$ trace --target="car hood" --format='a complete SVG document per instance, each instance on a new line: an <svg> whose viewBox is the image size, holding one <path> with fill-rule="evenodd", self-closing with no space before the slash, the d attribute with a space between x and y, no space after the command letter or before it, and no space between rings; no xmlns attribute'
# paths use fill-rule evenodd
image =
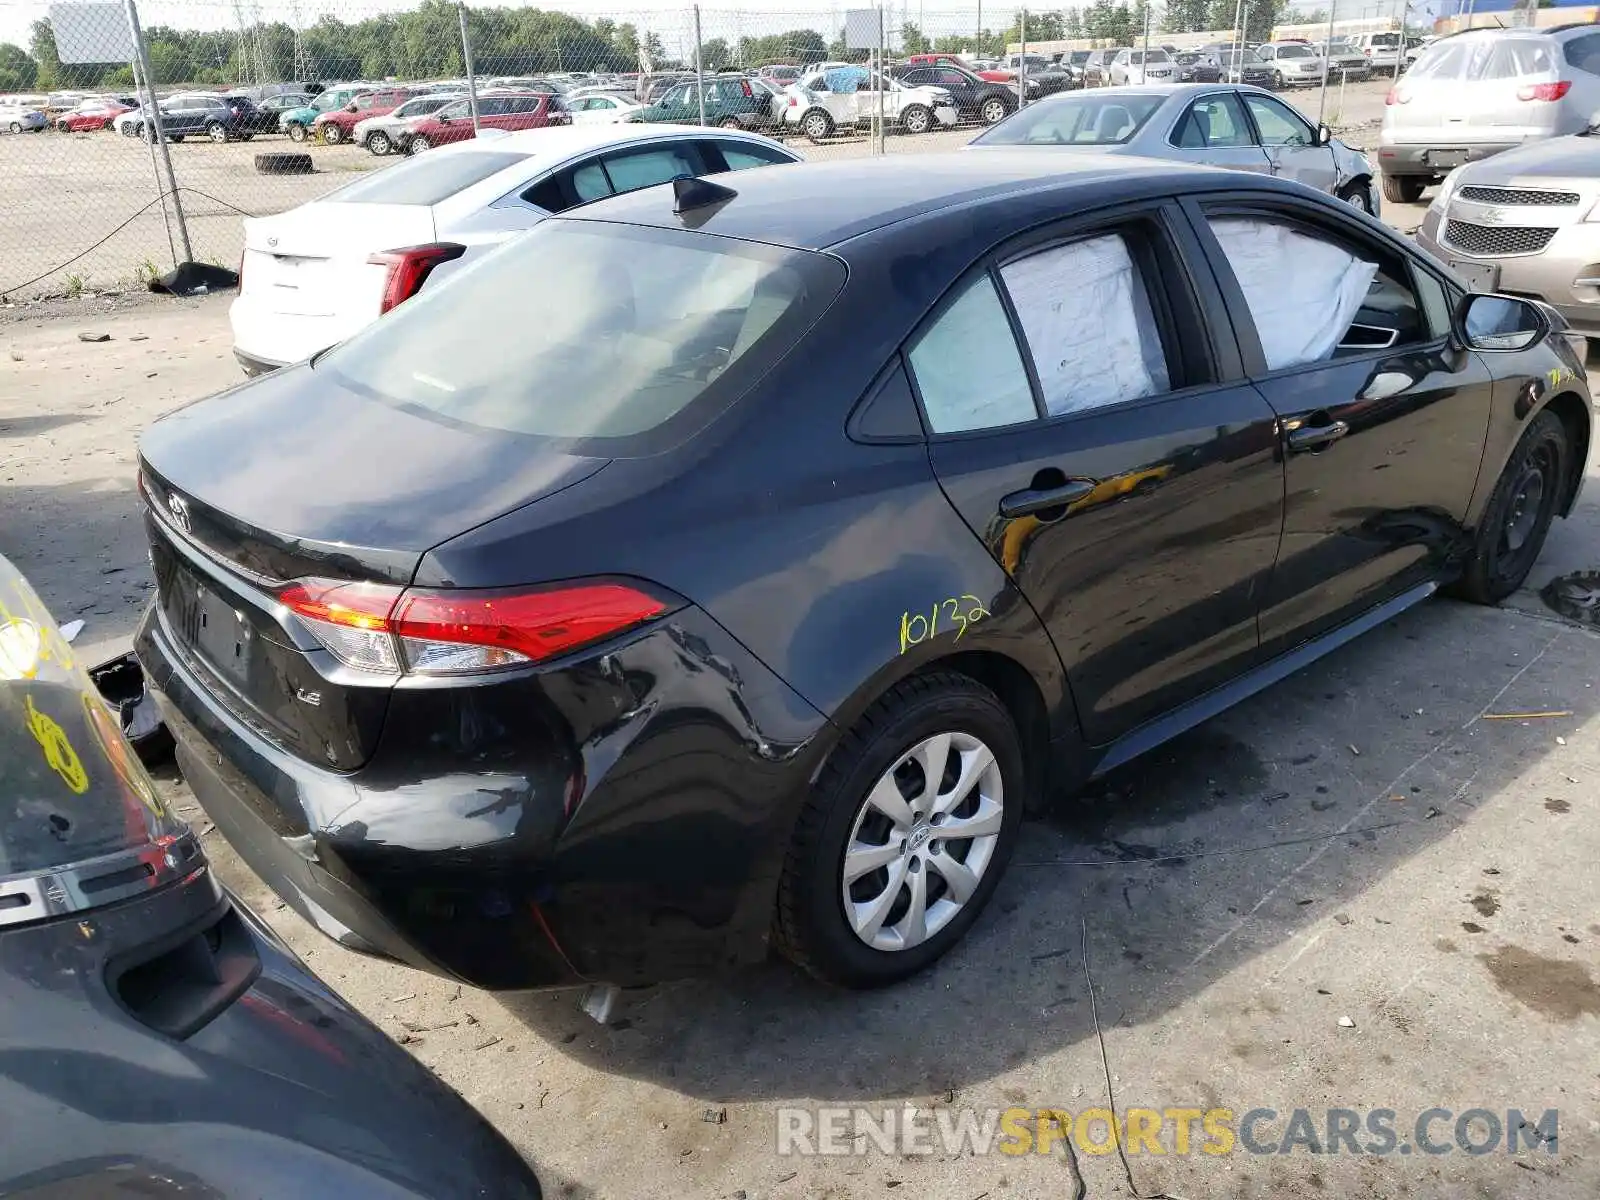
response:
<svg viewBox="0 0 1600 1200"><path fill-rule="evenodd" d="M1600 136L1571 135L1528 142L1487 159L1472 163L1460 169L1457 181L1479 184L1509 184L1535 181L1547 182L1556 179L1568 179L1580 184L1600 178Z"/></svg>

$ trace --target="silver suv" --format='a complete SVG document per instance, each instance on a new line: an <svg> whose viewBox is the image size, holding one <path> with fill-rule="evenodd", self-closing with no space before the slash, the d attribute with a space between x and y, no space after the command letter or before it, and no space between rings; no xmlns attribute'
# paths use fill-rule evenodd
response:
<svg viewBox="0 0 1600 1200"><path fill-rule="evenodd" d="M1600 27L1589 24L1538 29L1472 30L1439 39L1421 52L1414 67L1388 94L1378 151L1385 199L1399 203L1416 203L1425 187L1466 162L1483 159L1524 142L1577 133L1587 128L1600 106Z"/></svg>

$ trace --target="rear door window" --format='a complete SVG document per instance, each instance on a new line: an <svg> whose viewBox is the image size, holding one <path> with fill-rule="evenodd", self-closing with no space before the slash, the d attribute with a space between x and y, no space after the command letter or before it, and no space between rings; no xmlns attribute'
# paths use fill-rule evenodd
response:
<svg viewBox="0 0 1600 1200"><path fill-rule="evenodd" d="M726 164L727 170L736 171L759 166L793 162L787 154L775 148L763 146L755 143L744 143L729 141L719 141L713 144Z"/></svg>
<svg viewBox="0 0 1600 1200"><path fill-rule="evenodd" d="M603 454L640 453L686 432L745 392L791 349L842 288L844 265L829 256L682 230L556 219L543 222L437 288L431 288L317 359L315 367L363 395L443 422L582 443L597 439L617 442L583 451ZM543 280L561 280L561 303L542 303Z"/></svg>
<svg viewBox="0 0 1600 1200"><path fill-rule="evenodd" d="M703 170L692 147L687 143L682 144L659 146L607 155L602 160L615 192L622 193L666 182L681 175L697 175Z"/></svg>
<svg viewBox="0 0 1600 1200"><path fill-rule="evenodd" d="M1588 74L1600 76L1600 33L1594 33L1573 38L1564 44L1564 57L1569 65Z"/></svg>
<svg viewBox="0 0 1600 1200"><path fill-rule="evenodd" d="M1254 142L1248 119L1236 94L1223 93L1203 98L1192 105L1179 124L1172 139L1177 146L1185 148L1232 148L1253 146Z"/></svg>

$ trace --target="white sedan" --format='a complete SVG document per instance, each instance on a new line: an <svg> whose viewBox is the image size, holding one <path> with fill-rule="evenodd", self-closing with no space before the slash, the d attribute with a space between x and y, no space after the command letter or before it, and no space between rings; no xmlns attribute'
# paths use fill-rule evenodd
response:
<svg viewBox="0 0 1600 1200"><path fill-rule="evenodd" d="M812 72L785 89L786 105L782 116L786 127L795 127L816 144L828 139L840 128L851 129L870 124L879 110L881 82L876 74L857 66L841 66ZM957 123L958 113L955 100L948 90L932 86L905 86L890 78L887 91L881 93L882 109L886 122L909 133L923 133L938 127L951 128Z"/></svg>
<svg viewBox="0 0 1600 1200"><path fill-rule="evenodd" d="M593 92L585 94L569 94L565 101L576 125L605 125L626 122L632 114L642 110L645 106L618 95L602 92Z"/></svg>
<svg viewBox="0 0 1600 1200"><path fill-rule="evenodd" d="M235 356L249 375L303 360L352 335L406 299L550 215L604 197L666 182L682 175L699 176L803 160L773 139L738 131L663 123L557 127L509 133L452 144L374 171L314 201L279 215L244 219L245 244L238 294L230 309Z"/></svg>

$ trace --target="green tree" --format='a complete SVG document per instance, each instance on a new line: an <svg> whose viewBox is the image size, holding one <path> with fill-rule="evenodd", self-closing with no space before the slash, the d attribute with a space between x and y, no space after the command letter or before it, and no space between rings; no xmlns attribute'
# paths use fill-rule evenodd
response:
<svg viewBox="0 0 1600 1200"><path fill-rule="evenodd" d="M929 52L931 43L919 26L907 20L901 27L900 39L903 52L907 54L921 54Z"/></svg>
<svg viewBox="0 0 1600 1200"><path fill-rule="evenodd" d="M1063 32L1066 38L1073 39L1085 37L1082 11L1078 8L1071 8L1066 10L1063 26Z"/></svg>
<svg viewBox="0 0 1600 1200"><path fill-rule="evenodd" d="M1201 31L1217 27L1210 24L1210 0L1168 0L1161 27L1164 32L1177 33Z"/></svg>
<svg viewBox="0 0 1600 1200"><path fill-rule="evenodd" d="M722 38L713 38L703 42L701 46L701 61L702 69L708 71L720 71L732 67L734 60L733 52L727 41Z"/></svg>
<svg viewBox="0 0 1600 1200"><path fill-rule="evenodd" d="M38 77L38 64L24 49L11 43L0 43L0 91L21 91L33 88Z"/></svg>

